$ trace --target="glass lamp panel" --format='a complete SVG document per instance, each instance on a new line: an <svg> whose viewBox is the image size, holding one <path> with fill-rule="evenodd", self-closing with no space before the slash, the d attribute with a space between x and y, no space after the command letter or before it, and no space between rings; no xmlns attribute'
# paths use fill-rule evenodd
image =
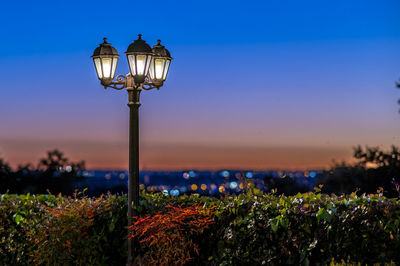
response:
<svg viewBox="0 0 400 266"><path fill-rule="evenodd" d="M111 78L114 78L116 70L118 59L119 58L115 57L113 59L112 65L112 69Z"/></svg>
<svg viewBox="0 0 400 266"><path fill-rule="evenodd" d="M102 58L103 72L104 79L105 78L111 78L112 59L113 58Z"/></svg>
<svg viewBox="0 0 400 266"><path fill-rule="evenodd" d="M101 62L100 58L94 58L94 62L97 74L99 79L102 79L103 75L102 76L102 71Z"/></svg>
<svg viewBox="0 0 400 266"><path fill-rule="evenodd" d="M150 77L152 80L155 79L154 63L154 59L152 59L150 63L149 71Z"/></svg>
<svg viewBox="0 0 400 266"><path fill-rule="evenodd" d="M169 68L170 64L170 60L166 60L164 70L163 76L163 80L166 80L166 78Z"/></svg>
<svg viewBox="0 0 400 266"><path fill-rule="evenodd" d="M148 75L149 67L151 62L152 60L153 62L152 57L151 55L147 55L146 65L144 75L146 76Z"/></svg>
<svg viewBox="0 0 400 266"><path fill-rule="evenodd" d="M155 62L155 79L159 79L161 80L163 76L164 65L164 61L166 60L162 59L159 58L154 60Z"/></svg>
<svg viewBox="0 0 400 266"><path fill-rule="evenodd" d="M136 55L136 65L137 75L144 75L145 71L146 63L146 55Z"/></svg>
<svg viewBox="0 0 400 266"><path fill-rule="evenodd" d="M135 60L135 55L128 55L128 60L131 72L132 75L136 75Z"/></svg>

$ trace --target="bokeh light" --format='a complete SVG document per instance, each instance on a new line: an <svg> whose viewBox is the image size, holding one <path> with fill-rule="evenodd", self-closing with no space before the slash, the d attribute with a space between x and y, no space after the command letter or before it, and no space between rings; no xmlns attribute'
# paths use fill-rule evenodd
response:
<svg viewBox="0 0 400 266"><path fill-rule="evenodd" d="M229 171L225 171L227 170L221 172L221 176L226 177L224 178L228 178L230 175Z"/></svg>
<svg viewBox="0 0 400 266"><path fill-rule="evenodd" d="M247 172L246 174L246 178L253 178L253 173L251 172Z"/></svg>
<svg viewBox="0 0 400 266"><path fill-rule="evenodd" d="M188 173L190 178L192 178L196 177L196 173L193 171L189 171L189 173Z"/></svg>
<svg viewBox="0 0 400 266"><path fill-rule="evenodd" d="M172 189L174 190L170 190L170 192L169 192L171 196L179 196L180 193L178 189Z"/></svg>

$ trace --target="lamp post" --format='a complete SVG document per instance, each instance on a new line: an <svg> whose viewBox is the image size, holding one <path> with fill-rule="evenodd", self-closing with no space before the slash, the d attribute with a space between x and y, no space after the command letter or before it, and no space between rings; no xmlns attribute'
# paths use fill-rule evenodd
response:
<svg viewBox="0 0 400 266"><path fill-rule="evenodd" d="M172 59L168 50L162 45L160 40L151 48L142 38L140 33L137 40L130 44L125 53L128 61L130 72L125 76L120 74L114 79L119 56L116 49L104 38L104 42L97 47L92 55L97 75L101 83L105 88L109 87L118 90L126 89L128 93L128 106L130 111L129 134L129 169L128 192L128 226L132 224L132 220L133 212L132 205L139 206L139 118L140 94L142 90L160 89L167 76L170 64ZM133 261L133 241L128 239L128 265L131 265Z"/></svg>

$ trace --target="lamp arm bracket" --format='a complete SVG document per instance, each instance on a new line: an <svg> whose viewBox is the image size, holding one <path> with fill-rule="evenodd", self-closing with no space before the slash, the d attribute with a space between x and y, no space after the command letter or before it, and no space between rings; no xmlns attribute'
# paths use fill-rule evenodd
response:
<svg viewBox="0 0 400 266"><path fill-rule="evenodd" d="M145 81L142 85L142 89L146 90L150 90L156 88L158 91L162 85L157 85L151 82L149 78L150 77L146 77Z"/></svg>
<svg viewBox="0 0 400 266"><path fill-rule="evenodd" d="M149 83L145 82L144 84L143 82L142 89L147 90L151 90L156 88L158 91L160 88L160 86L157 86L151 83Z"/></svg>
<svg viewBox="0 0 400 266"><path fill-rule="evenodd" d="M105 84L104 86L106 90L107 87L112 88L117 90L121 90L127 87L127 83L126 85L127 80L126 76L122 75L118 75L115 79L115 81L111 81L109 84Z"/></svg>

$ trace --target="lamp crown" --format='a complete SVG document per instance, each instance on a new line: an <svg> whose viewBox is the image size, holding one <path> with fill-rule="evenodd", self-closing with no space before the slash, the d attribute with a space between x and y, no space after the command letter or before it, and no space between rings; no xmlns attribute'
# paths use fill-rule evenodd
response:
<svg viewBox="0 0 400 266"><path fill-rule="evenodd" d="M167 57L171 59L172 59L170 53L165 47L166 46L161 45L161 40L157 40L157 45L154 45L152 49L152 51L155 57L156 56Z"/></svg>
<svg viewBox="0 0 400 266"><path fill-rule="evenodd" d="M152 49L151 48L142 38L142 34L138 34L138 39L134 41L134 42L130 44L126 52L124 53L129 54L133 54L137 53L137 54L141 53L148 54L152 53Z"/></svg>
<svg viewBox="0 0 400 266"><path fill-rule="evenodd" d="M92 57L104 56L108 56L119 57L117 50L113 47L110 45L112 44L107 42L107 38L103 38L103 43L102 43L95 49L93 54Z"/></svg>

